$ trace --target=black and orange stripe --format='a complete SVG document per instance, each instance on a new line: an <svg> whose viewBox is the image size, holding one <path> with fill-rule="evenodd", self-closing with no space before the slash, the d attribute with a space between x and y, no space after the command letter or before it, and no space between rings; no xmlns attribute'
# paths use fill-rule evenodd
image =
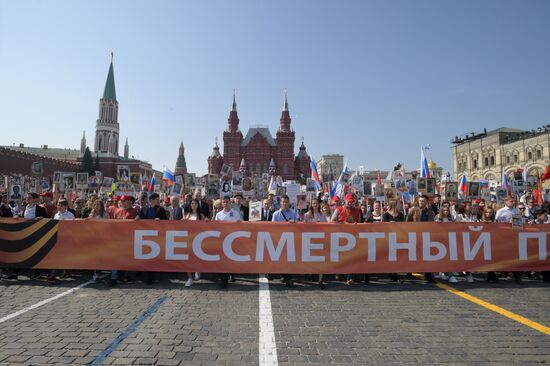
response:
<svg viewBox="0 0 550 366"><path fill-rule="evenodd" d="M40 262L49 252L54 246L57 240L58 224L58 220L43 219L38 220L19 221L15 220L4 220L0 221L0 267L12 267L31 268Z"/></svg>

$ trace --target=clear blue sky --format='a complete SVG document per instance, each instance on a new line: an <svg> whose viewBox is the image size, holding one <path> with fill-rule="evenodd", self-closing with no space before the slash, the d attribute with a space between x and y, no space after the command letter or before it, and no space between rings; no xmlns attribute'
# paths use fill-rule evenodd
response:
<svg viewBox="0 0 550 366"><path fill-rule="evenodd" d="M98 104L108 71L110 54L113 50L122 144L128 136L131 155L150 161L156 169L175 165L180 139L184 142L189 171L205 174L215 136L221 137L226 124L233 91L236 87L241 130L245 133L250 125L267 124L274 135L278 127L284 88L288 88L290 109L298 142L303 135L309 153L315 157L331 153L344 154L352 169L362 164L368 169L389 169L399 160L407 169L418 168L420 144L431 143L433 159L447 170L452 170L450 140L454 135L504 126L530 129L550 122L550 1L396 1L28 1L0 1L0 143L79 148L83 129L92 147Z"/></svg>

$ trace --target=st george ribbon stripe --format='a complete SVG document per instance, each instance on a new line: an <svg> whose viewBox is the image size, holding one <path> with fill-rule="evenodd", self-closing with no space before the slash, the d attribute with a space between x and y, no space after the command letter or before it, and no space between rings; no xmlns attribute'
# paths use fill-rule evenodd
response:
<svg viewBox="0 0 550 366"><path fill-rule="evenodd" d="M167 298L167 296L162 296L143 313L127 328L103 351L88 365L102 365L106 358L118 347L120 343L136 330L138 326L158 310L158 309Z"/></svg>
<svg viewBox="0 0 550 366"><path fill-rule="evenodd" d="M24 308L18 311L8 315L0 318L0 323L2 323L23 314L29 311L37 308L70 294L73 292L85 287L94 282L95 281L88 281L57 295L41 301L37 303Z"/></svg>
<svg viewBox="0 0 550 366"><path fill-rule="evenodd" d="M270 296L268 279L264 275L260 275L259 280L259 359L259 366L274 366L278 365L277 351L276 346L274 329Z"/></svg>

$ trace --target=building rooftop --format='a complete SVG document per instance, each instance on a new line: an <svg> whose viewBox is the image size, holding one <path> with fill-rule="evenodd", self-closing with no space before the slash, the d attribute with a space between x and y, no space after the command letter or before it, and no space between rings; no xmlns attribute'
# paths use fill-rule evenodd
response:
<svg viewBox="0 0 550 366"><path fill-rule="evenodd" d="M13 150L32 154L67 161L75 161L79 158L80 154L80 150L76 149L60 148L51 148L44 144L42 147L27 147L21 144L17 146L0 146L2 147Z"/></svg>
<svg viewBox="0 0 550 366"><path fill-rule="evenodd" d="M243 140L241 144L241 146L245 146L249 144L252 139L255 135L259 134L264 137L267 141L269 145L273 146L277 146L268 128L266 127L251 127L248 131L245 138Z"/></svg>

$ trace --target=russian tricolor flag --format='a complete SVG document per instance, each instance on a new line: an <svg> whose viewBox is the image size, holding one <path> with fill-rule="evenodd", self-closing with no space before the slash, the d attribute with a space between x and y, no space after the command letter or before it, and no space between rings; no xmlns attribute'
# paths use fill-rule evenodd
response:
<svg viewBox="0 0 550 366"><path fill-rule="evenodd" d="M167 168L165 166L163 174L162 179L163 180L167 181L168 185L169 186L173 185L175 181L175 178L173 172L172 172Z"/></svg>
<svg viewBox="0 0 550 366"><path fill-rule="evenodd" d="M155 187L156 183L156 179L155 179L154 175L153 175L150 183L148 191L151 193L154 192Z"/></svg>
<svg viewBox="0 0 550 366"><path fill-rule="evenodd" d="M427 159L425 153L425 148L428 149L430 148L429 144L424 147L424 146L421 147L420 176L423 177L429 178L430 176L429 168Z"/></svg>
<svg viewBox="0 0 550 366"><path fill-rule="evenodd" d="M464 172L463 174L460 181L458 189L462 196L462 198L465 198L467 195L467 184L466 175Z"/></svg>
<svg viewBox="0 0 550 366"><path fill-rule="evenodd" d="M311 156L310 158L311 176L311 177L315 182L317 191L319 191L322 189L322 185L319 176L315 161L314 160Z"/></svg>
<svg viewBox="0 0 550 366"><path fill-rule="evenodd" d="M509 184L508 181L506 174L503 171L502 176L502 183L501 187L505 189L509 193L507 194L511 194L511 189Z"/></svg>

